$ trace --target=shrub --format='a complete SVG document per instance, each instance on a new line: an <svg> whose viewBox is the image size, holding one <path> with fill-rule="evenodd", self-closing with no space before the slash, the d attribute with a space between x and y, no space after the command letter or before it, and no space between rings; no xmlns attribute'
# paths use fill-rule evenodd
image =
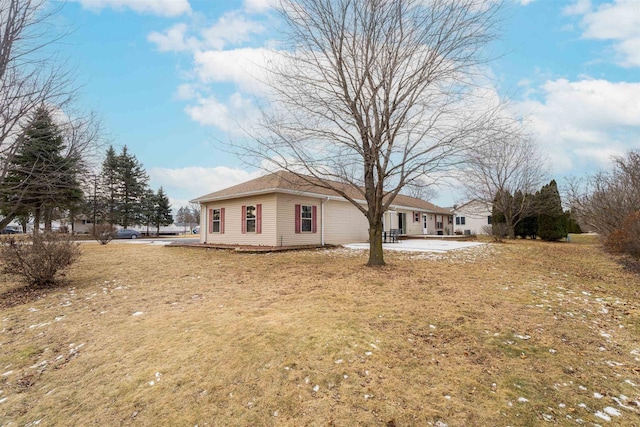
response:
<svg viewBox="0 0 640 427"><path fill-rule="evenodd" d="M54 283L57 275L76 261L80 254L79 244L71 240L71 236L57 233L47 233L26 239L17 239L12 236L0 244L0 253L2 260L4 273L20 276L32 285L41 286L46 286Z"/></svg>
<svg viewBox="0 0 640 427"><path fill-rule="evenodd" d="M611 252L631 255L633 257L640 259L640 211L637 211L626 216L619 228L608 235L605 241L605 247Z"/></svg>
<svg viewBox="0 0 640 427"><path fill-rule="evenodd" d="M96 240L102 245L108 244L113 238L113 234L115 230L113 226L109 224L96 224L93 228L91 235Z"/></svg>
<svg viewBox="0 0 640 427"><path fill-rule="evenodd" d="M504 238L508 235L508 228L505 222L493 223L495 224L483 226L483 232L493 237L495 242L502 242Z"/></svg>

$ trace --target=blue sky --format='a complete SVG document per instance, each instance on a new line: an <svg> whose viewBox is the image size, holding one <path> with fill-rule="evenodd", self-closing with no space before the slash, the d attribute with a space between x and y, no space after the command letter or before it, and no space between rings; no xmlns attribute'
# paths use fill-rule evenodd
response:
<svg viewBox="0 0 640 427"><path fill-rule="evenodd" d="M84 109L96 111L101 118L107 139L116 147L127 145L150 173L152 188L164 187L176 208L193 198L257 176L259 172L248 168L225 148L224 142L233 137L238 124L255 112L252 94L260 87L250 75L272 45L277 22L269 8L270 0L67 0L55 24L72 31L57 47L74 67L82 88L78 104ZM640 0L577 1L535 0L506 0L507 6L501 39L490 47L501 55L489 65L494 90L501 96L511 98L514 113L528 117L530 131L550 161L551 177L561 180L568 175L580 176L608 166L610 156L640 146ZM449 191L442 191L434 201L445 206L460 200Z"/></svg>

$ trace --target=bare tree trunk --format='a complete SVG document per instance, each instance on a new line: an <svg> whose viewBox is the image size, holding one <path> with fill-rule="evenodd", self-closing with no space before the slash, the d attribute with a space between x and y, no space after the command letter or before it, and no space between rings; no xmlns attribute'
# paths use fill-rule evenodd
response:
<svg viewBox="0 0 640 427"><path fill-rule="evenodd" d="M378 220L379 221L370 222L369 235L370 250L369 253L369 259L366 266L380 266L385 265L385 261L384 261L382 244L383 242L383 226L382 221Z"/></svg>
<svg viewBox="0 0 640 427"><path fill-rule="evenodd" d="M34 207L34 217L33 232L34 236L38 236L40 224L41 214L41 209L40 207L36 207L35 209Z"/></svg>
<svg viewBox="0 0 640 427"><path fill-rule="evenodd" d="M50 207L45 207L43 210L43 214L44 220L43 218L44 226L44 231L47 232L51 232L52 230L52 208Z"/></svg>

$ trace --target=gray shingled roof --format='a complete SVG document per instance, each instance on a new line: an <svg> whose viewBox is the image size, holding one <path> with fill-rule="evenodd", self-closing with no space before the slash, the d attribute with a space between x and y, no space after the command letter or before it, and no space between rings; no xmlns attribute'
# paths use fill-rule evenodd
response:
<svg viewBox="0 0 640 427"><path fill-rule="evenodd" d="M204 202L252 195L258 193L297 192L312 195L342 197L334 191L323 187L318 184L319 180L310 176L300 176L287 171L279 171L246 182L205 195L193 200L193 202ZM413 208L434 213L451 215L450 211L420 199L400 194L394 199L393 206ZM364 200L364 188L357 189L352 186L332 181L331 183L334 187L339 188L354 200Z"/></svg>

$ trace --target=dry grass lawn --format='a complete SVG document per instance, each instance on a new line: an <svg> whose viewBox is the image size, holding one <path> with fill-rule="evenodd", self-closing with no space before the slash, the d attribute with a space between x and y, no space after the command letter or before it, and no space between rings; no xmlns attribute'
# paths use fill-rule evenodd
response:
<svg viewBox="0 0 640 427"><path fill-rule="evenodd" d="M82 256L60 288L25 293L12 278L0 284L0 426L26 425L257 426L373 425L390 426L531 426L549 423L564 425L640 426L640 276L629 273L592 243L573 244L520 241L443 254L387 253L388 267L377 269L364 268L367 254L343 249L255 255L222 251L121 244L83 244Z"/></svg>

